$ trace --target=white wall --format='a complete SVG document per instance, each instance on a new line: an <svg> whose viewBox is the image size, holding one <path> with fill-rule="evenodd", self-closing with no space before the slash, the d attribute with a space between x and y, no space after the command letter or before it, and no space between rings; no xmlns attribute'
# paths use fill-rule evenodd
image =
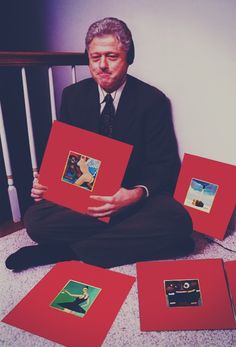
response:
<svg viewBox="0 0 236 347"><path fill-rule="evenodd" d="M83 51L85 34L89 25L96 20L108 16L115 16L125 21L132 31L136 49L136 56L135 63L130 68L130 73L163 90L172 101L174 121L179 144L181 157L186 152L233 164L236 164L236 71L235 67L236 57L236 0L230 0L95 0L80 1L75 0L50 0L50 22L51 34L48 38L48 46L51 50L66 51ZM87 76L87 69L80 69L82 76Z"/></svg>

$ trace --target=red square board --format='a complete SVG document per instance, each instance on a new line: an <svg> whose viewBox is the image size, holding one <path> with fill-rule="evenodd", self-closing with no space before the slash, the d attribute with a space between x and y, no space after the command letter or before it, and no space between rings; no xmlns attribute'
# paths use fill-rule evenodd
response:
<svg viewBox="0 0 236 347"><path fill-rule="evenodd" d="M139 298L141 331L159 331L182 330L217 329L236 329L236 324L227 286L222 259L205 259L203 260L156 261L154 262L145 262L137 263L137 275ZM198 290L192 286L191 283L196 283L197 280L198 286ZM193 296L198 294L198 301Z"/></svg>
<svg viewBox="0 0 236 347"><path fill-rule="evenodd" d="M223 240L231 217L233 213L236 203L236 187L235 183L236 177L236 166L212 160L189 154L185 154L183 160L174 195L174 198L184 205L192 218L194 230L205 234L211 237Z"/></svg>
<svg viewBox="0 0 236 347"><path fill-rule="evenodd" d="M136 278L127 275L81 263L76 261L58 263L50 271L3 320L3 322L56 342L66 346L75 346L92 347L101 346L120 308ZM86 314L82 317L57 309L51 306L52 303L68 282L69 281L77 282L88 285L90 291L95 288L98 290L98 295L92 303Z"/></svg>
<svg viewBox="0 0 236 347"><path fill-rule="evenodd" d="M117 192L121 185L133 146L104 136L57 121L54 121L50 134L40 170L40 183L48 187L44 195L45 199L69 208L78 212L87 213L87 206L97 206L102 203L90 199L90 195L101 195L110 196ZM76 185L70 181L67 174L68 170L69 156L75 157L78 162L82 155L86 157L87 162L90 162L90 169L94 170L96 175L90 184L90 188ZM103 221L108 222L110 218L102 218Z"/></svg>

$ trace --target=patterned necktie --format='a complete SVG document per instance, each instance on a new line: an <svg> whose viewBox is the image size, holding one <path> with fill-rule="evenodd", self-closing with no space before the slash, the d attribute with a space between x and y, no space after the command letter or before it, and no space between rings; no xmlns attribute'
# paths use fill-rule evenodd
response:
<svg viewBox="0 0 236 347"><path fill-rule="evenodd" d="M103 110L100 116L100 134L110 137L112 136L112 125L115 114L115 108L113 103L113 99L111 95L112 94L107 94L104 99L105 103L104 109Z"/></svg>

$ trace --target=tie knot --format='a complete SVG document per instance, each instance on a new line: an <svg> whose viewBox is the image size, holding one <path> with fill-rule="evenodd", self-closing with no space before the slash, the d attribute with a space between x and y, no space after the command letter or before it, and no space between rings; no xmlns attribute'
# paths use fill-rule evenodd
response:
<svg viewBox="0 0 236 347"><path fill-rule="evenodd" d="M113 99L110 93L109 93L105 96L104 101L107 103L112 103L113 101Z"/></svg>

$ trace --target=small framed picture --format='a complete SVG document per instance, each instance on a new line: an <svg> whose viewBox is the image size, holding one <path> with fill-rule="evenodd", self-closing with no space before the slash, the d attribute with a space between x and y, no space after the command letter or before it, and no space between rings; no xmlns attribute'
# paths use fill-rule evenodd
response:
<svg viewBox="0 0 236 347"><path fill-rule="evenodd" d="M42 337L62 346L86 346L101 347L111 326L136 279L132 276L84 263L80 261L67 261L57 263L29 292L17 305L13 310L5 316L3 322Z"/></svg>
<svg viewBox="0 0 236 347"><path fill-rule="evenodd" d="M58 121L54 121L51 129L46 148L40 168L40 183L48 187L44 195L45 199L82 214L88 214L87 208L91 206L91 195L104 196L112 196L121 187L124 176L133 147L132 145L80 128ZM109 223L110 217L98 217L102 222ZM100 206L101 202L93 200L92 202L93 206Z"/></svg>
<svg viewBox="0 0 236 347"><path fill-rule="evenodd" d="M213 204L213 202L217 193L218 188L219 186L215 184L197 179L196 178L192 178L187 193L184 203L184 205L197 209L204 212L209 213Z"/></svg>
<svg viewBox="0 0 236 347"><path fill-rule="evenodd" d="M209 259L163 260L137 263L137 273L140 322L141 331L160 331L214 329L236 329L236 324L231 299L231 282L229 282L230 288L228 286L223 259ZM235 277L231 275L231 279L235 282ZM231 274L235 274L232 269Z"/></svg>
<svg viewBox="0 0 236 347"><path fill-rule="evenodd" d="M236 171L236 166L229 164L198 156L185 153L174 193L174 198L182 204L191 216L194 230L220 240L224 239L229 223L234 211L235 207L236 187L235 183Z"/></svg>
<svg viewBox="0 0 236 347"><path fill-rule="evenodd" d="M69 280L56 297L50 305L52 307L61 311L75 315L79 317L84 317L87 312L92 305L102 289L90 285L72 280Z"/></svg>
<svg viewBox="0 0 236 347"><path fill-rule="evenodd" d="M72 152L74 151L69 151L65 165L64 171L62 177L62 181L87 190L92 191L95 185L96 178L101 164L100 160L92 158L80 153Z"/></svg>
<svg viewBox="0 0 236 347"><path fill-rule="evenodd" d="M167 302L167 306L170 307L175 307L198 306L202 305L202 301L199 283L198 279L186 279L184 280L165 280L164 282L164 286Z"/></svg>

